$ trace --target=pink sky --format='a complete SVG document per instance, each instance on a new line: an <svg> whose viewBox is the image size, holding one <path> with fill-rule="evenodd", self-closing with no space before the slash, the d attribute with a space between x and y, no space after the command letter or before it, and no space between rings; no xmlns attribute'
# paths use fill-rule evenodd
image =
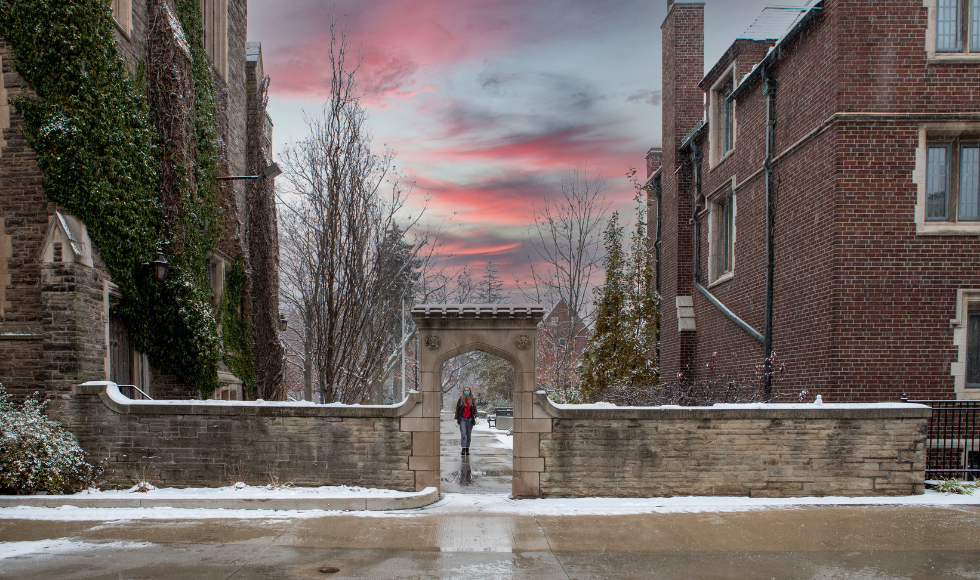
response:
<svg viewBox="0 0 980 580"><path fill-rule="evenodd" d="M604 175L614 208L631 217L633 189L625 176L630 166L642 168L647 149L660 145L660 26L667 12L665 0L302 0L295 1L253 0L249 3L249 39L262 41L265 72L272 77L270 110L275 126L276 149L304 136L302 109L315 110L323 103L328 86L329 13L347 25L362 62L356 78L363 91L375 148L389 147L396 152L397 169L414 181L414 206L427 199L425 222L445 228L440 251L452 255L452 265L468 264L478 273L488 257L493 257L509 287L527 275L522 243L533 205L557 193L562 171L585 166ZM708 0L706 7L706 67L710 67L769 2L754 0Z"/></svg>

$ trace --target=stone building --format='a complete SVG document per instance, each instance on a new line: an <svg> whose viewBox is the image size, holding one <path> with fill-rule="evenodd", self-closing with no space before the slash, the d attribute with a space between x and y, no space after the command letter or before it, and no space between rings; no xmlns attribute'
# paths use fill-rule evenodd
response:
<svg viewBox="0 0 980 580"><path fill-rule="evenodd" d="M10 99L33 90L15 69L17 52L8 39L0 36L0 64L4 76L0 88L0 335L0 383L17 397L37 391L55 397L70 392L72 385L91 380L109 380L135 386L154 398L199 398L199 391L171 374L160 371L149 357L131 347L126 325L114 316L111 306L120 295L89 235L91 228L46 195L35 151L26 142L23 117L10 104ZM260 43L246 41L246 0L201 0L204 45L213 77L217 110L217 172L219 176L255 175L256 162L250 162L249 152L262 158L258 170L271 164L271 123L262 104L254 102L265 85ZM275 233L275 212L271 186L257 187L255 179L218 180L218 199L223 215L219 242L207 254L207 273L215 309L220 302L228 274L237 260L245 260L247 276L256 270L277 272L278 246L264 248L257 264L248 229ZM172 0L112 0L111 7L117 51L135 78L146 76L151 96L168 89L182 98L188 98L187 78L150 80L155 59L176 58L186 69L191 55ZM250 277L255 310L274 313L275 323L255 317L253 334L279 344L277 289L259 288ZM240 399L244 396L241 379L220 362L215 398ZM256 361L256 366L278 367L281 381L281 354L280 360ZM162 229L177 227L164 207ZM247 210L263 204L266 210L251 213Z"/></svg>
<svg viewBox="0 0 980 580"><path fill-rule="evenodd" d="M976 3L963 0L823 0L799 9L768 8L704 74L704 3L672 1L663 25L663 146L648 153L649 190L655 198L650 223L657 223L654 246L663 305L660 363L663 377L703 378L712 353L719 353L716 372L749 379L765 357L767 311L771 313L771 346L787 370L773 390L794 396L804 389L829 401L897 401L904 392L914 399L980 399L980 122L980 15ZM766 280L770 255L773 264L771 284ZM773 218L770 254L769 216Z"/></svg>

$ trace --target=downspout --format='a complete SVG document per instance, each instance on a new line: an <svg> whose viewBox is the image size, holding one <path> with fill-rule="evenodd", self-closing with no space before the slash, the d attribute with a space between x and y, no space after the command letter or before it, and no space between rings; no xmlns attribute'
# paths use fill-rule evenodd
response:
<svg viewBox="0 0 980 580"><path fill-rule="evenodd" d="M694 226L694 276L695 284L701 284L700 256L701 250L700 238L701 228L699 213L703 197L701 194L702 183L701 168L701 163L703 155L694 138L693 137L690 141L691 152L690 157L693 168L693 190L694 200L692 218Z"/></svg>
<svg viewBox="0 0 980 580"><path fill-rule="evenodd" d="M659 176L654 183L654 193L656 197L657 220L656 227L656 236L654 244L655 274L655 286L658 298L661 296L661 278L660 271L661 245L662 205L662 181ZM657 360L660 361L660 351L661 321L658 316L656 326L656 352Z"/></svg>
<svg viewBox="0 0 980 580"><path fill-rule="evenodd" d="M779 82L772 77L768 66L764 66L761 71L766 99L766 153L764 163L766 178L765 186L767 218L766 231L767 258L764 344L764 402L772 402L772 358L773 304L775 256L775 187L773 161L775 146L776 108L776 93Z"/></svg>

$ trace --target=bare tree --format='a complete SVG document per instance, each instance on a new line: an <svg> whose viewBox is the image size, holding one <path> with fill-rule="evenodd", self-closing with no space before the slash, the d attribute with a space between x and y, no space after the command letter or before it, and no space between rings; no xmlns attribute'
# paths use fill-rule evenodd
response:
<svg viewBox="0 0 980 580"><path fill-rule="evenodd" d="M393 168L393 153L374 153L354 77L358 67L348 62L349 45L346 29L339 32L332 21L328 57L332 72L330 97L319 114L305 116L310 135L286 149L281 159L289 190L280 196L284 218L282 246L283 260L282 289L284 301L302 317L305 336L304 356L310 371L307 382L318 386L322 402L362 403L384 372L389 359L390 337L395 334L403 305L394 292L422 245L413 243L406 260L403 245L390 243L392 233L400 229L403 237L419 219L400 225L396 220L408 195Z"/></svg>
<svg viewBox="0 0 980 580"><path fill-rule="evenodd" d="M532 221L524 249L531 273L531 285L518 283L525 299L560 307L560 314L549 318L547 340L539 341L539 378L545 378L551 389L573 389L578 380L575 371L581 355L594 310L591 294L593 278L602 268L602 231L610 205L604 193L605 182L601 175L586 168L576 168L562 176L560 194L532 208Z"/></svg>

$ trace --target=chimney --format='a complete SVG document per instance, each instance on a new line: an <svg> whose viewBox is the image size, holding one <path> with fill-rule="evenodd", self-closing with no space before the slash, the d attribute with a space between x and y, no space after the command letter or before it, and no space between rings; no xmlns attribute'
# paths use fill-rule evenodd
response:
<svg viewBox="0 0 980 580"><path fill-rule="evenodd" d="M645 158L646 160L646 178L649 179L658 168L660 168L662 161L662 149L658 147L654 147L649 150Z"/></svg>
<svg viewBox="0 0 980 580"><path fill-rule="evenodd" d="M704 73L704 2L668 1L669 12L662 26L662 95L664 167L672 172L677 166L676 152L685 134L703 118L703 91L698 86Z"/></svg>

